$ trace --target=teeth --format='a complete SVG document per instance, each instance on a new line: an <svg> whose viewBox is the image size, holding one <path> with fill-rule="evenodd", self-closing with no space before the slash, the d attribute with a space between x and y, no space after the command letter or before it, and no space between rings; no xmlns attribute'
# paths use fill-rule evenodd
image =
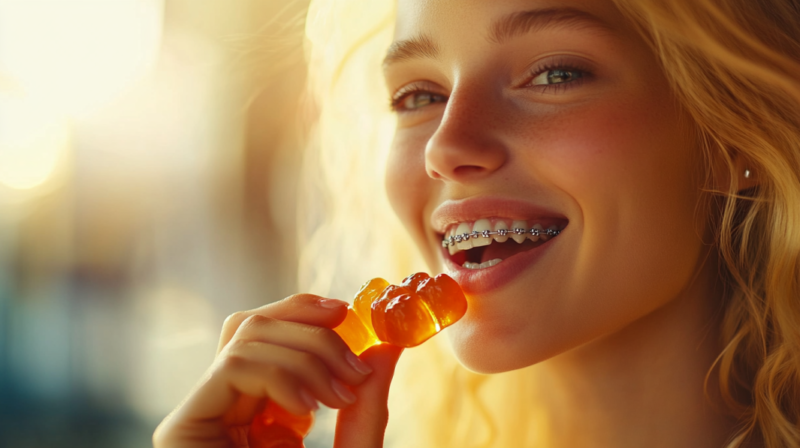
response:
<svg viewBox="0 0 800 448"><path fill-rule="evenodd" d="M498 258L497 259L493 259L480 264L480 268L484 268L493 266L498 264L503 260Z"/></svg>
<svg viewBox="0 0 800 448"><path fill-rule="evenodd" d="M487 268L498 264L503 260L498 258L481 263L464 262L463 267L469 269L474 269L474 270Z"/></svg>
<svg viewBox="0 0 800 448"><path fill-rule="evenodd" d="M487 230L490 231L492 230L491 226L491 222L487 219L481 219L476 221L473 227L473 232L482 232ZM482 236L470 241L472 241L472 246L475 247L487 246L491 244L493 238L485 238Z"/></svg>
<svg viewBox="0 0 800 448"><path fill-rule="evenodd" d="M511 238L519 244L523 243L526 239L525 233L527 229L527 225L526 221L516 220L512 222L511 231Z"/></svg>
<svg viewBox="0 0 800 448"><path fill-rule="evenodd" d="M504 230L508 230L508 227L505 222L505 221L500 220L502 221L498 221L495 225L495 231ZM501 243L505 242L508 240L508 236L506 236L495 234L493 239L498 242Z"/></svg>
<svg viewBox="0 0 800 448"><path fill-rule="evenodd" d="M544 233L541 237L543 241L546 241L551 238L548 234ZM551 226L547 229L549 230L553 230L553 231L557 230L557 227L555 226Z"/></svg>
<svg viewBox="0 0 800 448"><path fill-rule="evenodd" d="M470 225L467 223L462 223L458 225L456 231L456 235L462 235L462 241L457 243L456 245L459 250L467 250L473 248L473 240L468 236L464 237L463 235L471 233Z"/></svg>
<svg viewBox="0 0 800 448"><path fill-rule="evenodd" d="M463 222L454 227L450 227L443 239L442 246L448 248L449 255L453 255L460 251L489 245L494 241L504 244L510 237L520 245L527 239L535 242L539 240L545 241L562 233L556 225L551 225L546 231L540 223L534 224L531 228L527 228L527 221L513 220L510 229L506 220L496 220L493 231L491 220L486 218L477 220L473 223Z"/></svg>
<svg viewBox="0 0 800 448"><path fill-rule="evenodd" d="M533 229L535 229L539 230L539 235L543 235L544 234L544 230L542 225L537 223L532 226ZM538 241L543 236L534 235L529 232L528 234L528 238L532 241Z"/></svg>

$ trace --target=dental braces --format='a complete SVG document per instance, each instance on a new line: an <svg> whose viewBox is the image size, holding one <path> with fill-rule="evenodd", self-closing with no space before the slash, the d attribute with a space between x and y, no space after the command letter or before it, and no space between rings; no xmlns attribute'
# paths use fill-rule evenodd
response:
<svg viewBox="0 0 800 448"><path fill-rule="evenodd" d="M553 237L560 234L562 230L548 229L542 229L532 228L527 230L523 228L515 228L513 229L500 229L493 231L488 230L480 231L473 231L469 233L458 234L447 237L442 240L442 247L446 248L458 243L469 240L471 238L491 238L493 235L506 236L511 234L524 235L529 233L534 236L544 236Z"/></svg>

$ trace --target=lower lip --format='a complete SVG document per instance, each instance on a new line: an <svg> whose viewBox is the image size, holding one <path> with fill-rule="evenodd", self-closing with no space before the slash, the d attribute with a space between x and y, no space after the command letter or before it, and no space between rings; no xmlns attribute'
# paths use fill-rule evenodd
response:
<svg viewBox="0 0 800 448"><path fill-rule="evenodd" d="M530 266L538 262L543 255L547 252L554 242L564 237L563 233L552 238L543 244L527 251L516 254L491 267L480 269L468 269L454 263L444 254L445 267L449 270L448 274L460 285L465 294L472 295L486 293L504 286L526 270Z"/></svg>

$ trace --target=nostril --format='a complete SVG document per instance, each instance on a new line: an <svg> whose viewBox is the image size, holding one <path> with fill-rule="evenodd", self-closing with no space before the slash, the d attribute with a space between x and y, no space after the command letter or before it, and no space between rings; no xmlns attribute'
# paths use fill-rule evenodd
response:
<svg viewBox="0 0 800 448"><path fill-rule="evenodd" d="M485 168L480 166L468 165L460 166L453 169L453 174L458 177L462 177L469 176L475 174L479 174L487 170Z"/></svg>

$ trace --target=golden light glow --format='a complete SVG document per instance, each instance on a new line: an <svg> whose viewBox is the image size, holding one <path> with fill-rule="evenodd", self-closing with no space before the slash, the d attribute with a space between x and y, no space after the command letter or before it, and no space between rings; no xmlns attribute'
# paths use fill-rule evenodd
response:
<svg viewBox="0 0 800 448"><path fill-rule="evenodd" d="M58 163L63 157L69 141L69 129L67 117L49 110L46 104L37 103L31 99L18 96L0 95L0 184L16 189L31 189L44 183L54 172Z"/></svg>
<svg viewBox="0 0 800 448"><path fill-rule="evenodd" d="M91 113L112 99L148 71L155 62L160 44L163 15L163 0L124 0L102 1L76 0L46 1L25 0L0 0L0 72L16 81L26 94L46 99L53 107L73 115Z"/></svg>
<svg viewBox="0 0 800 448"><path fill-rule="evenodd" d="M80 116L95 113L118 96L152 68L158 55L163 17L163 0L124 0L102 1L78 0L45 1L29 0L0 0L0 119L0 183L15 189L29 189L43 184L54 171L67 146L69 131L68 116Z"/></svg>

